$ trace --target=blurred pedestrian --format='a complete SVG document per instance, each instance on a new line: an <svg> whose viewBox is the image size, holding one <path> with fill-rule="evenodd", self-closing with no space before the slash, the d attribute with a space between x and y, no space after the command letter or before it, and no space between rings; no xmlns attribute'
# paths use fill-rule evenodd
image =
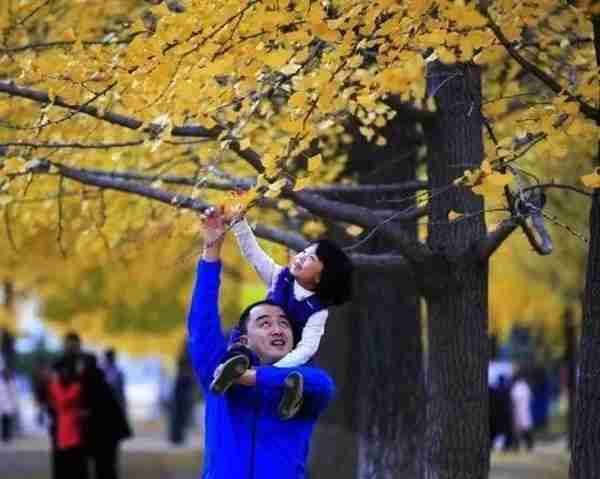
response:
<svg viewBox="0 0 600 479"><path fill-rule="evenodd" d="M534 444L532 431L533 425L532 411L531 410L532 394L531 389L526 379L522 374L518 374L511 389L511 397L513 408L514 430L514 443L515 449L519 449L521 440L525 441L528 450L532 449Z"/></svg>
<svg viewBox="0 0 600 479"><path fill-rule="evenodd" d="M132 436L132 431L126 418L124 409L104 375L103 371L99 368L95 357L89 356L86 361L83 376L86 394L86 402L89 412L86 433L86 440L95 473L95 479L117 479L119 475L119 446L121 441Z"/></svg>
<svg viewBox="0 0 600 479"><path fill-rule="evenodd" d="M53 473L57 479L62 479L70 477L81 479L88 479L88 461L85 446L84 430L86 417L89 412L84 407L84 395L82 379L78 373L75 358L71 356L64 358L56 364L56 370L49 385L48 398L53 412L54 426L53 438L54 446L54 452Z"/></svg>
<svg viewBox="0 0 600 479"><path fill-rule="evenodd" d="M179 445L184 443L193 408L195 383L192 366L186 354L183 354L179 361L178 368L174 384L171 398L169 412L170 410L169 439L172 444Z"/></svg>
<svg viewBox="0 0 600 479"><path fill-rule="evenodd" d="M503 437L503 450L510 448L512 441L513 420L512 415L512 408L510 392L510 385L503 375L499 375L495 385L490 386L490 432L491 446L492 448L497 438Z"/></svg>
<svg viewBox="0 0 600 479"><path fill-rule="evenodd" d="M11 441L13 437L16 415L18 411L18 394L13 372L5 366L0 372L0 420L1 436L2 442L7 443Z"/></svg>
<svg viewBox="0 0 600 479"><path fill-rule="evenodd" d="M125 379L123 371L118 366L116 362L116 351L112 348L108 348L104 354L103 371L107 382L110 386L117 399L121 405L124 411L126 411Z"/></svg>

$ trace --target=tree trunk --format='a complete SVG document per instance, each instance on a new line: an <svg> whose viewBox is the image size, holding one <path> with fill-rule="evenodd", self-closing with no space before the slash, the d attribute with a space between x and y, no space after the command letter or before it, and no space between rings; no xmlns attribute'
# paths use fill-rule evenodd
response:
<svg viewBox="0 0 600 479"><path fill-rule="evenodd" d="M576 350L575 327L572 310L568 309L564 315L564 327L565 345L564 364L566 376L567 398L567 421L568 447L571 448L571 443L574 424L576 380Z"/></svg>
<svg viewBox="0 0 600 479"><path fill-rule="evenodd" d="M482 125L480 112L481 100L481 71L477 65L444 65L437 62L430 65L428 73L428 92L435 97L438 111L437 119L425 127L429 153L429 177L432 190L428 243L436 258L428 268L429 279L425 285L429 312L428 322L427 417L425 465L425 479L481 479L487 477L489 470L489 427L487 373L489 346L487 334L487 289L488 265L472 257L471 246L486 235L484 215L482 198L465 189L451 186L454 179L462 175L465 170L479 167L483 158ZM450 210L475 216L453 222L447 219Z"/></svg>
<svg viewBox="0 0 600 479"><path fill-rule="evenodd" d="M600 477L600 417L597 413L600 409L600 354L598 354L598 345L600 341L600 189L594 189L590 217L590 235L585 289L584 294L583 317L579 353L579 371L576 390L576 407L574 421L574 429L571 436L571 450L570 479L584 479ZM600 65L600 16L595 15L592 19L597 66ZM600 142L596 158L596 166L600 168Z"/></svg>
<svg viewBox="0 0 600 479"><path fill-rule="evenodd" d="M422 406L424 395L424 380L422 362L422 334L419 295L413 281L402 272L386 273L362 272L357 286L360 315L360 360L359 416L360 420L359 479L388 479L400 477L420 478L419 450L423 440L424 410ZM360 176L362 183L384 184L392 179L397 183L416 179L416 158L415 146L421 142L415 123L398 117L382 131L389 144L384 149L362 141L353 146L352 155L358 155L366 169ZM413 195L379 195L366 196L361 203L367 207L403 210L416 205ZM385 252L393 247L375 235L361 250L365 253ZM405 230L417 239L417 223L405 224Z"/></svg>
<svg viewBox="0 0 600 479"><path fill-rule="evenodd" d="M424 416L423 405L422 345L419 300L413 282L402 273L378 273L359 271L355 276L355 297L351 305L336 313L328 323L326 338L319 354L319 362L332 372L337 382L338 396L332 409L326 418L327 424L316 436L314 445L321 450L318 464L314 463L312 470L316 477L394 478L401 477L416 479L420 478L418 450L422 445ZM416 179L415 143L420 141L415 123L397 118L383 130L389 145L383 148L366 143L359 134L349 153L349 170L357 174L361 184L398 182ZM382 209L395 208L400 197L380 194L369 194L353 200L357 203ZM390 247L375 234L359 248L362 253L384 252ZM416 223L406 227L416 238ZM410 199L399 206L403 209L415 203ZM323 455L322 446L331 452Z"/></svg>

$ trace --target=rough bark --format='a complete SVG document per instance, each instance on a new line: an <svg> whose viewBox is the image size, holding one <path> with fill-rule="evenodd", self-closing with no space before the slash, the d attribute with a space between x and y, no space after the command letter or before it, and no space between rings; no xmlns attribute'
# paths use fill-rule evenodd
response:
<svg viewBox="0 0 600 479"><path fill-rule="evenodd" d="M359 315L360 360L359 413L359 463L358 478L363 479L388 479L400 477L420 478L419 450L422 446L424 417L423 396L422 340L419 295L413 281L400 271L388 273L364 272L357 283ZM352 154L362 158L361 184L411 180L416 177L416 153L406 154L422 141L415 124L400 117L385 128L383 133L388 139L388 147L382 149L360 141L353 147ZM364 196L362 205L375 208L395 208L399 210L416 207L413 195L382 194ZM376 236L365 244L363 252L367 254L389 250L394 246L382 237ZM405 226L406 233L413 239L417 239L417 226L414 222Z"/></svg>
<svg viewBox="0 0 600 479"><path fill-rule="evenodd" d="M600 343L600 189L594 189L590 214L590 235L583 309L583 317L579 353L579 371L576 390L576 407L574 421L574 429L571 436L572 451L570 469L570 479L586 479L600 477L600 417L597 413L600 409L600 355L597 348ZM597 65L600 65L600 16L596 15L592 18ZM599 142L595 165L600 167L600 144Z"/></svg>
<svg viewBox="0 0 600 479"><path fill-rule="evenodd" d="M427 426L424 463L426 479L482 479L487 477L489 470L487 372L489 345L487 334L487 261L473 260L472 244L487 235L483 213L462 221L448 222L448 213L451 209L461 213L475 213L483 209L483 199L464 189L447 187L467 169L479 166L483 158L482 123L480 114L481 96L481 73L479 67L472 65L444 65L436 63L430 65L428 73L428 92L435 97L438 112L437 119L426 126L426 134L430 160L428 166L430 183L434 192L431 204L428 243L436 258L431 265L434 280L425 285L428 305L428 341L429 349L426 385L427 391Z"/></svg>
<svg viewBox="0 0 600 479"><path fill-rule="evenodd" d="M356 274L355 299L350 306L336 312L328 323L327 334L317 360L335 376L337 387L337 399L316 436L314 446L320 453L314 457L312 470L314 477L381 478L402 477L419 478L418 450L422 445L422 430L424 415L422 405L423 389L421 329L418 298L413 280L399 269L392 272L380 273L361 270ZM389 144L383 149L366 143L358 136L349 153L349 168L361 179L361 184L400 182L415 179L415 154L405 155L409 143L415 142L416 128L413 120L405 120L399 117L384 130ZM353 201L366 207L395 208L397 200L407 196L385 189L378 191L366 191L352 196ZM356 251L367 254L394 251L387 240L376 234ZM416 238L416 222L405 228L409 237ZM409 201L402 204L398 209L411 206Z"/></svg>

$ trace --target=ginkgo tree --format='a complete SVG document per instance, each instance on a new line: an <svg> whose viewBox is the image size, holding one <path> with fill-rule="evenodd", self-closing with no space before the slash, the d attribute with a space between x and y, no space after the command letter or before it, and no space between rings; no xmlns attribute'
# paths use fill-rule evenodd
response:
<svg viewBox="0 0 600 479"><path fill-rule="evenodd" d="M411 273L428 305L427 425L422 475L428 478L484 478L489 468L487 421L487 267L489 258L512 232L521 226L537 253L548 254L553 247L543 225L544 192L560 184L524 184L522 166L536 150L542 156L567 157L570 136L593 137L600 114L593 101L597 94L597 69L588 65L594 57L588 17L596 18L593 5L564 6L555 1L476 3L440 1L234 1L140 2L50 0L3 3L0 94L2 161L0 195L7 231L16 245L26 234L10 227L53 230L59 250L102 255L150 225L188 220L215 202L249 214L274 209L292 222L313 214L307 233L319 226L314 219L337 223L366 242L374 231L393 246L373 254L352 254L359 268ZM345 127L350 116L360 122L359 133L383 148L389 140L379 132L396 116L412 117L422 125L426 147L426 180L363 186L345 176L339 145L353 140ZM416 193L417 204L408 208L380 209L337 199L335 195L363 193L372 189ZM306 236L259 222L254 229L258 236L299 249L307 244ZM555 77L519 53L520 44L531 43L562 68ZM426 240L416 240L400 223L427 217ZM484 84L493 82L504 99L486 106L482 104L482 71ZM485 221L486 207L505 213L497 227L488 233ZM527 72L547 87L535 93L519 76ZM52 199L41 209L24 200L35 195ZM528 102L505 101L524 92ZM594 175L584 178L588 186L596 186ZM169 212L174 208L182 212L178 220ZM134 200L137 195L154 201Z"/></svg>

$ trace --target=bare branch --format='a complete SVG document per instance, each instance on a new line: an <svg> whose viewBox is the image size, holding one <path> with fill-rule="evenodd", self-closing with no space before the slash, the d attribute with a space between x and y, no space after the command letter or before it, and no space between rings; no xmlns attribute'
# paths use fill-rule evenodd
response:
<svg viewBox="0 0 600 479"><path fill-rule="evenodd" d="M29 44L17 47L0 48L0 54L13 54L31 50L35 51L56 48L63 48L75 45L78 41L73 40L71 41L60 41ZM83 41L82 46L107 46L128 44L137 36L147 32L145 31L139 31L129 34L126 38L119 40L111 39L107 40L91 41Z"/></svg>
<svg viewBox="0 0 600 479"><path fill-rule="evenodd" d="M478 261L487 261L492 255L510 235L510 234L516 230L519 224L514 218L510 218L503 221L494 231L490 233L476 244L475 249L475 256Z"/></svg>
<svg viewBox="0 0 600 479"><path fill-rule="evenodd" d="M7 205L4 209L4 221L8 239L11 246L14 252L18 253L19 251L16 245L12 231L10 219L10 213L9 211L10 205Z"/></svg>
<svg viewBox="0 0 600 479"><path fill-rule="evenodd" d="M312 194L319 194L327 196L352 196L360 194L407 193L411 193L428 188L427 181L415 180L400 183L380 184L358 185L338 185L326 186L315 188L307 188L302 191Z"/></svg>
<svg viewBox="0 0 600 479"><path fill-rule="evenodd" d="M550 183L540 184L528 187L523 189L523 193L531 190L542 189L562 189L574 192L592 198L593 194L580 188L575 187L570 185Z"/></svg>
<svg viewBox="0 0 600 479"><path fill-rule="evenodd" d="M99 143L95 144L73 143L43 143L21 142L14 142L0 143L0 147L24 147L38 149L60 149L64 148L69 149L102 149L121 148L144 145L144 139L140 140L116 143Z"/></svg>
<svg viewBox="0 0 600 479"><path fill-rule="evenodd" d="M288 191L283 194L294 200L297 204L322 217L334 220L343 221L361 226L365 228L376 228L380 233L396 243L400 250L401 254L411 261L421 261L430 254L428 248L418 241L413 239L399 227L391 222L393 218L381 221L375 213L368 208L330 200L303 192L292 192Z"/></svg>
<svg viewBox="0 0 600 479"><path fill-rule="evenodd" d="M136 118L107 111L102 111L91 105L84 105L72 104L58 96L51 99L47 93L19 86L11 82L0 81L0 93L5 93L9 95L28 99L43 104L51 104L67 109L83 113L100 120L132 130L139 130L143 125L143 121ZM169 132L172 136L181 137L198 137L216 140L225 129L219 125L209 129L199 125L186 125L184 126L174 126ZM255 151L249 149L242 150L238 142L233 140L229 148L250 164L261 174L264 170L260 157Z"/></svg>
<svg viewBox="0 0 600 479"><path fill-rule="evenodd" d="M363 254L351 254L350 257L355 267L372 271L378 271L382 272L391 271L397 271L400 269L406 269L407 271L412 271L411 265L403 256L390 254L371 255Z"/></svg>

